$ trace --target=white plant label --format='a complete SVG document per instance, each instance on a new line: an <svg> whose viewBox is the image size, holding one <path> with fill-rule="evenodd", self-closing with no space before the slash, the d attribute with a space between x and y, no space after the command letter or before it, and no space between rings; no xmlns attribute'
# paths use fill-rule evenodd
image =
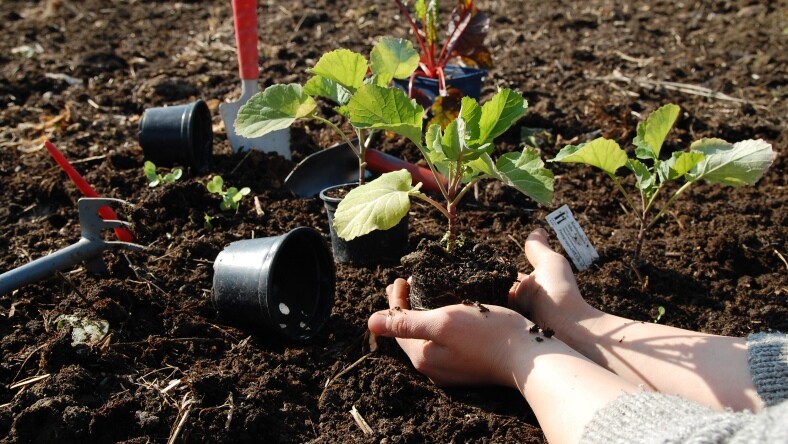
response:
<svg viewBox="0 0 788 444"><path fill-rule="evenodd" d="M577 269L580 271L587 269L599 256L597 252L578 223L567 205L564 205L548 215L546 219L550 226L555 231L559 241Z"/></svg>

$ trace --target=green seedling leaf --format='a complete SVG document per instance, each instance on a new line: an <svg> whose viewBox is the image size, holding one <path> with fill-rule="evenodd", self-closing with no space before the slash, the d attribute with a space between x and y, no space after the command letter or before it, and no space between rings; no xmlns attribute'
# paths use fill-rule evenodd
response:
<svg viewBox="0 0 788 444"><path fill-rule="evenodd" d="M643 159L658 159L661 148L668 133L674 124L681 109L677 105L671 104L667 104L654 111L643 121L637 126L637 134L632 143L636 146L636 157Z"/></svg>
<svg viewBox="0 0 788 444"><path fill-rule="evenodd" d="M459 159L465 145L464 134L464 122L461 118L453 121L444 129L442 137L439 139L441 149L446 159L450 161L455 161Z"/></svg>
<svg viewBox="0 0 788 444"><path fill-rule="evenodd" d="M380 41L372 50L370 56L370 64L372 72L376 75L375 84L386 87L393 78L402 79L409 78L419 65L419 54L414 48L411 42L403 39L390 37L384 37Z"/></svg>
<svg viewBox="0 0 788 444"><path fill-rule="evenodd" d="M656 178L645 164L636 159L628 159L626 163L626 167L631 170L634 174L636 182L636 187L639 189L648 197L652 196L656 190L657 184Z"/></svg>
<svg viewBox="0 0 788 444"><path fill-rule="evenodd" d="M313 68L308 71L311 73L320 76L338 83L348 90L353 94L363 84L368 68L367 60L362 55L347 49L339 49L324 54Z"/></svg>
<svg viewBox="0 0 788 444"><path fill-rule="evenodd" d="M519 191L543 205L549 205L553 196L553 173L544 167L544 163L535 149L527 148L520 153L507 153L501 156L496 163L495 167L497 171L496 177L504 183L515 188Z"/></svg>
<svg viewBox="0 0 788 444"><path fill-rule="evenodd" d="M304 87L304 92L310 96L315 97L323 97L332 101L341 106L346 105L352 95L350 91L338 83L334 81L321 76L314 76L308 80Z"/></svg>
<svg viewBox="0 0 788 444"><path fill-rule="evenodd" d="M774 161L776 154L772 149L772 145L760 139L756 140L746 140L732 144L720 139L702 139L692 144L690 148L691 152L701 153L706 156L693 169L687 176L692 181L703 179L712 183L716 183L738 187L746 184L751 185L757 182Z"/></svg>
<svg viewBox="0 0 788 444"><path fill-rule="evenodd" d="M181 168L177 168L168 173L164 176L163 181L166 183L170 183L175 181L181 178L183 173L182 169Z"/></svg>
<svg viewBox="0 0 788 444"><path fill-rule="evenodd" d="M660 163L658 171L663 182L680 178L692 170L693 167L703 160L704 154L697 152L674 152L669 160Z"/></svg>
<svg viewBox="0 0 788 444"><path fill-rule="evenodd" d="M207 190L211 193L216 194L223 194L223 181L222 177L217 175L213 177L211 181L209 181L206 185Z"/></svg>
<svg viewBox="0 0 788 444"><path fill-rule="evenodd" d="M353 189L340 202L335 213L333 225L338 235L348 241L368 233L374 230L385 230L394 226L408 213L410 206L410 195L417 193L419 186L411 187L411 174L405 169L383 174L378 178L364 185Z"/></svg>
<svg viewBox="0 0 788 444"><path fill-rule="evenodd" d="M359 128L378 129L390 131L408 138L421 148L423 144L421 139L423 108L417 104L415 100L409 99L402 90L395 88L386 88L375 85L363 85L353 96L347 105L351 123L355 127Z"/></svg>
<svg viewBox="0 0 788 444"><path fill-rule="evenodd" d="M461 99L461 105L460 116L466 123L466 128L470 140L477 141L480 139L480 127L479 127L482 114L482 108L475 99L466 96Z"/></svg>
<svg viewBox="0 0 788 444"><path fill-rule="evenodd" d="M212 230L214 227L212 221L215 218L206 213L204 213L204 227L209 230Z"/></svg>
<svg viewBox="0 0 788 444"><path fill-rule="evenodd" d="M306 94L299 84L271 85L263 91L254 95L239 110L234 125L237 133L243 137L254 138L259 137L274 131L290 127L295 120L311 115L318 106L313 98Z"/></svg>
<svg viewBox="0 0 788 444"><path fill-rule="evenodd" d="M566 145L550 162L580 163L596 167L601 169L610 175L615 176L617 170L626 164L628 159L625 151L615 141L603 138L598 138L590 142L577 145Z"/></svg>
<svg viewBox="0 0 788 444"><path fill-rule="evenodd" d="M512 124L523 116L527 109L527 103L519 92L516 92L510 89L503 89L481 107L481 116L479 122L479 135L477 143L479 145L491 142L497 137L504 133Z"/></svg>

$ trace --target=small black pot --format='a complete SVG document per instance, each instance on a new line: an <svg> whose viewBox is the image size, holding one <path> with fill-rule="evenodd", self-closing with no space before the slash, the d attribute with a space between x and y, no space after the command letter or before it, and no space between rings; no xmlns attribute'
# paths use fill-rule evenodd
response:
<svg viewBox="0 0 788 444"><path fill-rule="evenodd" d="M482 86L483 80L487 73L487 70L451 65L447 65L444 70L447 88L452 87L460 90L465 96L480 100ZM423 106L428 107L434 102L439 93L439 80L435 78L416 76L413 83L413 91L412 96ZM394 85L408 93L410 78L406 79L394 79Z"/></svg>
<svg viewBox="0 0 788 444"><path fill-rule="evenodd" d="M164 166L169 167L177 164L202 170L211 160L213 139L211 113L207 105L202 99L189 104L146 109L139 123L139 143L143 150L145 158L158 166Z"/></svg>
<svg viewBox="0 0 788 444"><path fill-rule="evenodd" d="M280 236L243 240L231 243L217 257L214 263L214 271L212 301L221 318L234 324L250 328L258 333L275 332L289 340L305 340L313 337L321 330L331 313L335 290L335 268L329 250L321 234L312 228L300 227Z"/></svg>
<svg viewBox="0 0 788 444"><path fill-rule="evenodd" d="M329 187L321 191L319 196L323 201L327 213L332 243L332 248L335 262L344 264L363 265L391 264L398 263L406 251L408 242L408 214L396 225L388 230L376 230L352 240L347 241L338 236L333 226L334 214L342 198L331 197L332 191L344 188L351 189L358 186L358 182Z"/></svg>

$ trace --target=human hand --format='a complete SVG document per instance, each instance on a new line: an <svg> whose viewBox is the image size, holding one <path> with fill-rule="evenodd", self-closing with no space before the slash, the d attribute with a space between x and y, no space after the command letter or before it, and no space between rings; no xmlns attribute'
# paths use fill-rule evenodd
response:
<svg viewBox="0 0 788 444"><path fill-rule="evenodd" d="M492 384L517 387L514 376L517 359L523 356L523 351L537 340L528 331L533 324L513 310L496 306L485 306L489 311L482 311L478 306L466 305L453 305L426 311L409 311L408 292L410 287L404 279L398 279L386 289L390 309L373 313L368 322L369 330L377 335L394 337L411 360L416 370L426 375L439 386L457 385Z"/></svg>
<svg viewBox="0 0 788 444"><path fill-rule="evenodd" d="M509 305L528 316L542 328L551 328L560 337L579 321L591 316L595 310L582 298L570 265L566 258L551 249L548 243L546 231L540 228L531 232L526 241L524 249L528 260L535 269L530 275L520 274L520 282L514 285L509 295Z"/></svg>

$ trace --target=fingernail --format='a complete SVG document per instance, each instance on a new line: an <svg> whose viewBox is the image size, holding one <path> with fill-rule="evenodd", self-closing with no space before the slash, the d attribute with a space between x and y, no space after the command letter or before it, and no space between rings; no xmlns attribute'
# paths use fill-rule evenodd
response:
<svg viewBox="0 0 788 444"><path fill-rule="evenodd" d="M368 327L370 331L378 335L385 335L386 331L386 318L387 316L386 312L377 312L372 314L368 320Z"/></svg>

